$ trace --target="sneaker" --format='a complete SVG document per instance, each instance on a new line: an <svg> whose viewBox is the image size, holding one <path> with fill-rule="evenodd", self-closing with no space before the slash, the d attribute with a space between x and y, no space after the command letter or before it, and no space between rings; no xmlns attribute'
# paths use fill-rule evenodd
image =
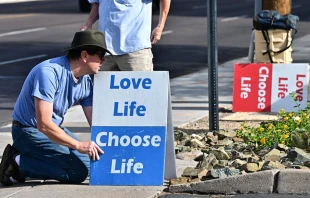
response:
<svg viewBox="0 0 310 198"><path fill-rule="evenodd" d="M25 178L21 176L21 174L19 170L15 172L14 172L12 176L12 178L16 181L20 183L24 183L25 182Z"/></svg>
<svg viewBox="0 0 310 198"><path fill-rule="evenodd" d="M16 163L15 161L15 157L20 154L18 150L9 144L8 144L5 149L2 156L2 160L0 166L0 183L4 186L9 186L13 184L9 177L13 177L16 181L20 182L24 182L25 181L24 178L22 178L20 174L19 167Z"/></svg>

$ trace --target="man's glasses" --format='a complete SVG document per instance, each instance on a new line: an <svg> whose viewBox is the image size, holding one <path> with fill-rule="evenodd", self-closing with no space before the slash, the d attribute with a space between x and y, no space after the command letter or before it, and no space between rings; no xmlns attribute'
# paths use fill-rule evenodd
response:
<svg viewBox="0 0 310 198"><path fill-rule="evenodd" d="M101 54L103 53L94 53L98 55L102 62L103 61L105 60L105 53Z"/></svg>

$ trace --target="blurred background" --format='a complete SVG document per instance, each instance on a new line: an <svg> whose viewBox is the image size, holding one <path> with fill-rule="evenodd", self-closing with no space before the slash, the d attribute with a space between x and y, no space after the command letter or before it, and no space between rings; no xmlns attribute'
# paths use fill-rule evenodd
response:
<svg viewBox="0 0 310 198"><path fill-rule="evenodd" d="M86 21L90 7L86 0L0 0L0 127L10 123L12 111L17 97L26 76L35 65L46 59L63 55L62 49L70 45L73 35ZM172 0L171 7L164 31L161 40L153 46L154 62L154 71L169 71L171 79L207 68L207 0ZM252 23L255 7L255 0L217 0L218 52L219 68L222 63L235 59L248 56L249 45L252 31ZM298 30L297 39L310 33L309 23L310 17L309 12L310 0L295 0L292 4L292 14L299 16L300 20L297 25ZM158 3L154 0L152 25L156 26L158 19Z"/></svg>

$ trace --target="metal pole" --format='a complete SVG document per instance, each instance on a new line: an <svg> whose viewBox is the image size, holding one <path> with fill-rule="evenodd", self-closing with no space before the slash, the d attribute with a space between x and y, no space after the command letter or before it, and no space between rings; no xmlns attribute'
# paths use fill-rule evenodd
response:
<svg viewBox="0 0 310 198"><path fill-rule="evenodd" d="M254 44L255 36L254 31L253 29L250 40L250 44L248 54L248 61L252 63L254 62ZM262 0L255 0L254 16L256 16L262 9Z"/></svg>
<svg viewBox="0 0 310 198"><path fill-rule="evenodd" d="M262 0L255 0L255 11L254 16L256 16L262 9Z"/></svg>
<svg viewBox="0 0 310 198"><path fill-rule="evenodd" d="M218 95L218 53L217 49L218 45L217 40L217 0L208 0L207 11L207 17L208 39L208 76L209 110L209 130L212 131L218 131L219 129L219 124Z"/></svg>
<svg viewBox="0 0 310 198"><path fill-rule="evenodd" d="M255 45L254 47L255 43L254 45L255 36L254 29L251 34L249 49L248 54L248 61L251 63L255 62L254 61L254 51L255 51L254 49Z"/></svg>

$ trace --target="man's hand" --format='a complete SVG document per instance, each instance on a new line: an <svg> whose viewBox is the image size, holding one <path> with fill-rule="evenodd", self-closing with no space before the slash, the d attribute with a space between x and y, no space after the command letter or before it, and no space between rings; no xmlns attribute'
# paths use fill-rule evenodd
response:
<svg viewBox="0 0 310 198"><path fill-rule="evenodd" d="M92 29L92 26L90 26L86 24L84 25L79 29L82 31Z"/></svg>
<svg viewBox="0 0 310 198"><path fill-rule="evenodd" d="M92 29L92 25L99 19L99 4L97 3L92 3L92 8L88 17L87 22L79 29L82 31Z"/></svg>
<svg viewBox="0 0 310 198"><path fill-rule="evenodd" d="M151 36L151 43L154 44L158 42L161 38L162 33L163 29L160 27L158 26L152 31Z"/></svg>
<svg viewBox="0 0 310 198"><path fill-rule="evenodd" d="M91 159L95 160L99 160L100 158L98 152L101 154L105 153L100 149L98 145L92 141L87 141L89 142L79 142L79 144L77 150L79 152L84 154L88 154Z"/></svg>

